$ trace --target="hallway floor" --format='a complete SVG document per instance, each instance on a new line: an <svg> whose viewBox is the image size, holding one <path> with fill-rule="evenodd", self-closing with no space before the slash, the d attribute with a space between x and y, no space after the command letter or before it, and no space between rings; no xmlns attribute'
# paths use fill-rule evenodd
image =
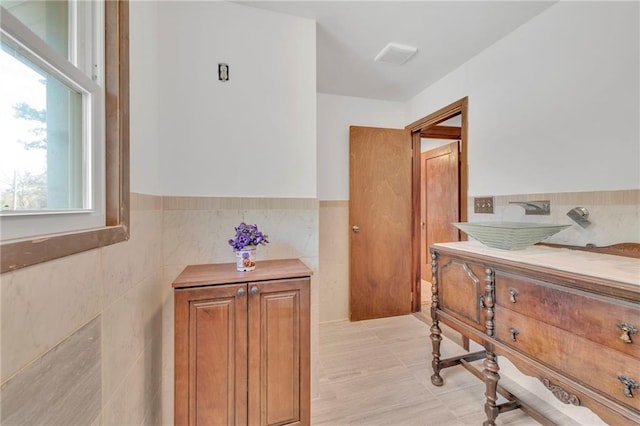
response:
<svg viewBox="0 0 640 426"><path fill-rule="evenodd" d="M444 386L436 387L431 384L431 346L428 336L430 327L414 315L354 322L344 321L320 324L320 382L319 397L312 401L312 422L313 426L328 425L334 426L353 425L379 426L420 425L448 426L469 425L480 425L485 418L483 409L484 399L484 384L477 378L459 366L443 370ZM527 426L540 424L519 410L500 414L496 422L501 425ZM464 353L464 349L443 335L442 358Z"/></svg>

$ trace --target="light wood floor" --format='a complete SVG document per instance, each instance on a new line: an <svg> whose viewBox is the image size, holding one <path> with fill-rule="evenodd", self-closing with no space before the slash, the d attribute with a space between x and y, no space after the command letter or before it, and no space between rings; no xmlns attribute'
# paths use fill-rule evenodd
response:
<svg viewBox="0 0 640 426"><path fill-rule="evenodd" d="M323 425L340 426L347 425L386 426L415 425L454 426L465 425L481 425L485 417L483 410L484 398L484 384L460 366L443 370L444 386L436 387L431 384L431 344L428 338L429 326L412 315L356 322L345 321L320 324L320 383L319 396L312 401L312 425L317 426ZM527 426L540 424L518 410L499 415L498 420L499 425ZM464 353L463 349L445 336L442 342L442 358Z"/></svg>

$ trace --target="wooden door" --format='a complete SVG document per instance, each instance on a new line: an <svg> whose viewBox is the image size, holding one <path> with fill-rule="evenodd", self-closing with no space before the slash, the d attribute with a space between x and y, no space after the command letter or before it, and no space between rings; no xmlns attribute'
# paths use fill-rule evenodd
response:
<svg viewBox="0 0 640 426"><path fill-rule="evenodd" d="M459 142L456 142L422 153L423 171L421 178L423 213L423 221L425 225L422 234L421 267L423 280L431 281L431 262L429 248L435 243L459 241L459 231L450 223L459 221Z"/></svg>
<svg viewBox="0 0 640 426"><path fill-rule="evenodd" d="M310 307L309 278L249 283L249 388L249 424L258 426L277 425L310 425L310 419Z"/></svg>
<svg viewBox="0 0 640 426"><path fill-rule="evenodd" d="M350 237L350 317L351 321L407 314L412 311L412 145L410 132L405 130L360 127L352 126L350 130L350 197L349 201Z"/></svg>
<svg viewBox="0 0 640 426"><path fill-rule="evenodd" d="M175 296L175 425L206 425L211 423L213 418L220 425L247 424L247 308L246 283L176 291Z"/></svg>

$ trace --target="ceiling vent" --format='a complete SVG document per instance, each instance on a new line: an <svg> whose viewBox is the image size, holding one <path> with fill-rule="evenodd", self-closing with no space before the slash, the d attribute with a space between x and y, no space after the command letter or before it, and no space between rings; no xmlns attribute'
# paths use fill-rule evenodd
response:
<svg viewBox="0 0 640 426"><path fill-rule="evenodd" d="M409 46L395 43L389 43L378 53L374 60L380 62L384 62L393 64L397 65L401 65L408 61L417 51L416 47Z"/></svg>

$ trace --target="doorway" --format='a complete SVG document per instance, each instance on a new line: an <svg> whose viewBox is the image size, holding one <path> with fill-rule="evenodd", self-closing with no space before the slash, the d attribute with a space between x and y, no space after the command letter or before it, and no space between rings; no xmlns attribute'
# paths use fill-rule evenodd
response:
<svg viewBox="0 0 640 426"><path fill-rule="evenodd" d="M432 243L455 241L461 240L461 234L450 222L467 221L467 196L468 190L467 149L467 98L465 97L405 127L412 133L413 152L421 154L413 156L413 188L412 193L414 205L413 214L413 244L415 281L413 311L418 312L422 310L422 303L430 301L431 261L429 248ZM428 141L437 141L443 142L430 147Z"/></svg>
<svg viewBox="0 0 640 426"><path fill-rule="evenodd" d="M458 241L458 230L450 224L459 221L459 140L454 141L448 140L423 138L422 142L421 163L421 241L420 248L429 248L435 243ZM427 250L421 250L421 288L431 288L431 259ZM426 290L421 294L422 307L430 303L430 296Z"/></svg>

